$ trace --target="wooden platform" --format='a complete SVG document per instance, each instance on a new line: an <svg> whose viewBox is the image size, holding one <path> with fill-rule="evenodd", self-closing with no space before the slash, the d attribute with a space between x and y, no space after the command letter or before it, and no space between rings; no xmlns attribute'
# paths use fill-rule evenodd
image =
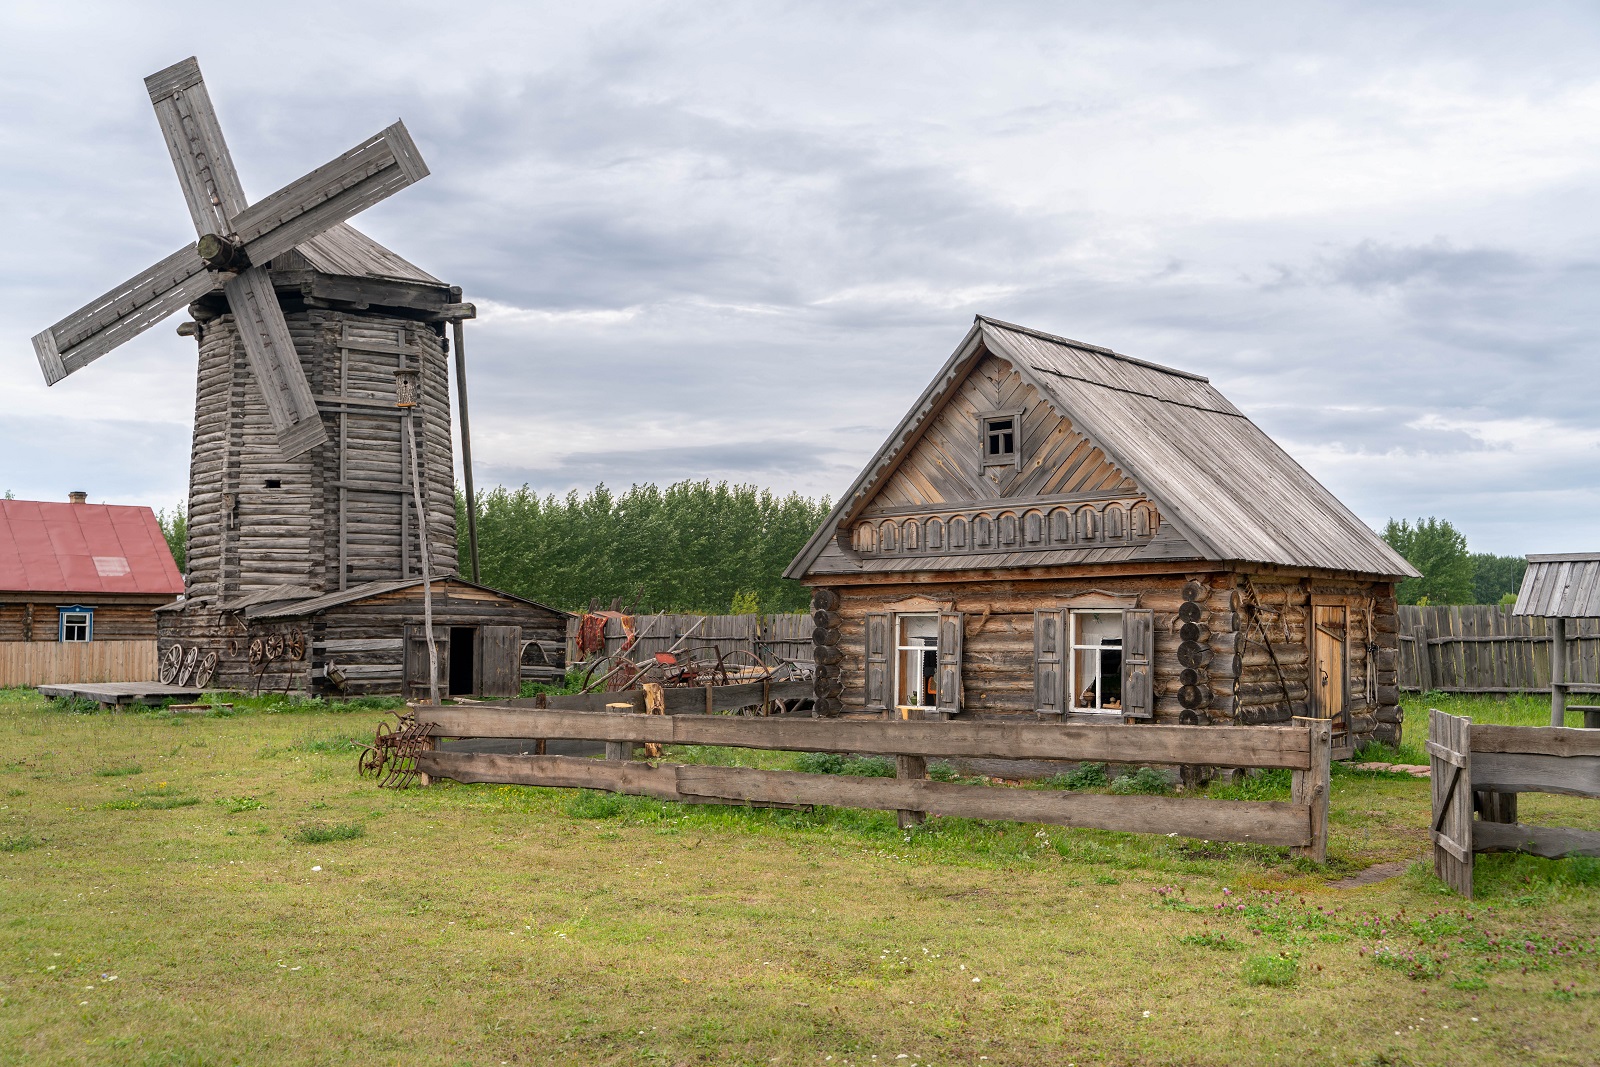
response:
<svg viewBox="0 0 1600 1067"><path fill-rule="evenodd" d="M108 707L133 704L152 705L170 701L193 701L203 695L203 690L192 687L182 687L149 681L137 682L78 683L37 686L38 691L46 697L72 699L79 698L95 702Z"/></svg>

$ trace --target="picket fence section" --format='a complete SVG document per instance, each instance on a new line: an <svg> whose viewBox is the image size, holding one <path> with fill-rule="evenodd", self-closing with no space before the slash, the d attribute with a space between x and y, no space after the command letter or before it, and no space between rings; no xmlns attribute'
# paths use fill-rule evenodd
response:
<svg viewBox="0 0 1600 1067"><path fill-rule="evenodd" d="M1550 639L1545 618L1512 615L1510 607L1489 605L1409 606L1399 607L1400 687L1410 691L1495 694L1550 692ZM1600 692L1600 619L1568 619L1568 676L1574 692Z"/></svg>
<svg viewBox="0 0 1600 1067"><path fill-rule="evenodd" d="M158 666L157 642L153 639L76 642L41 641L33 642L0 642L0 688L76 683L95 683L140 681L156 677Z"/></svg>

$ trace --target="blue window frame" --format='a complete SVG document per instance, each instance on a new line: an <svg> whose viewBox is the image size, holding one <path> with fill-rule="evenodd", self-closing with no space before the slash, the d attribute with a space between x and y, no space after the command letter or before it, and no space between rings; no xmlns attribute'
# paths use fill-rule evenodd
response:
<svg viewBox="0 0 1600 1067"><path fill-rule="evenodd" d="M93 622L94 608L77 605L59 608L59 618L58 639L62 642L89 642L93 640Z"/></svg>

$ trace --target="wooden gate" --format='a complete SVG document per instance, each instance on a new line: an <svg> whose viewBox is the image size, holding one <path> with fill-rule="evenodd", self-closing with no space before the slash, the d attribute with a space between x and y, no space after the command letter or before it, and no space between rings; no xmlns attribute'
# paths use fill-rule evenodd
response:
<svg viewBox="0 0 1600 1067"><path fill-rule="evenodd" d="M1585 729L1472 725L1469 720L1430 709L1428 749L1432 767L1432 836L1435 848L1435 872L1440 878L1470 900L1473 892L1473 856L1479 852L1526 852L1552 858L1573 855L1600 856L1600 832L1519 824L1516 797L1520 792L1543 792L1600 798L1600 731Z"/></svg>
<svg viewBox="0 0 1600 1067"><path fill-rule="evenodd" d="M1430 708L1428 751L1431 765L1432 813L1431 837L1434 843L1434 863L1436 876L1465 897L1471 899L1473 870L1470 720L1445 714Z"/></svg>
<svg viewBox="0 0 1600 1067"><path fill-rule="evenodd" d="M476 664L477 694L484 697L516 697L520 695L522 632L521 626L486 626L479 626L477 633Z"/></svg>

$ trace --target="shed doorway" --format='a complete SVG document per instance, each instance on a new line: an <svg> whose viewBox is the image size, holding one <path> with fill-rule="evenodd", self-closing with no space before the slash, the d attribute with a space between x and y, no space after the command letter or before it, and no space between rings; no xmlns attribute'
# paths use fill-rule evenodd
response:
<svg viewBox="0 0 1600 1067"><path fill-rule="evenodd" d="M448 683L448 694L454 696L474 696L477 691L476 664L476 627L451 627L450 632Z"/></svg>

